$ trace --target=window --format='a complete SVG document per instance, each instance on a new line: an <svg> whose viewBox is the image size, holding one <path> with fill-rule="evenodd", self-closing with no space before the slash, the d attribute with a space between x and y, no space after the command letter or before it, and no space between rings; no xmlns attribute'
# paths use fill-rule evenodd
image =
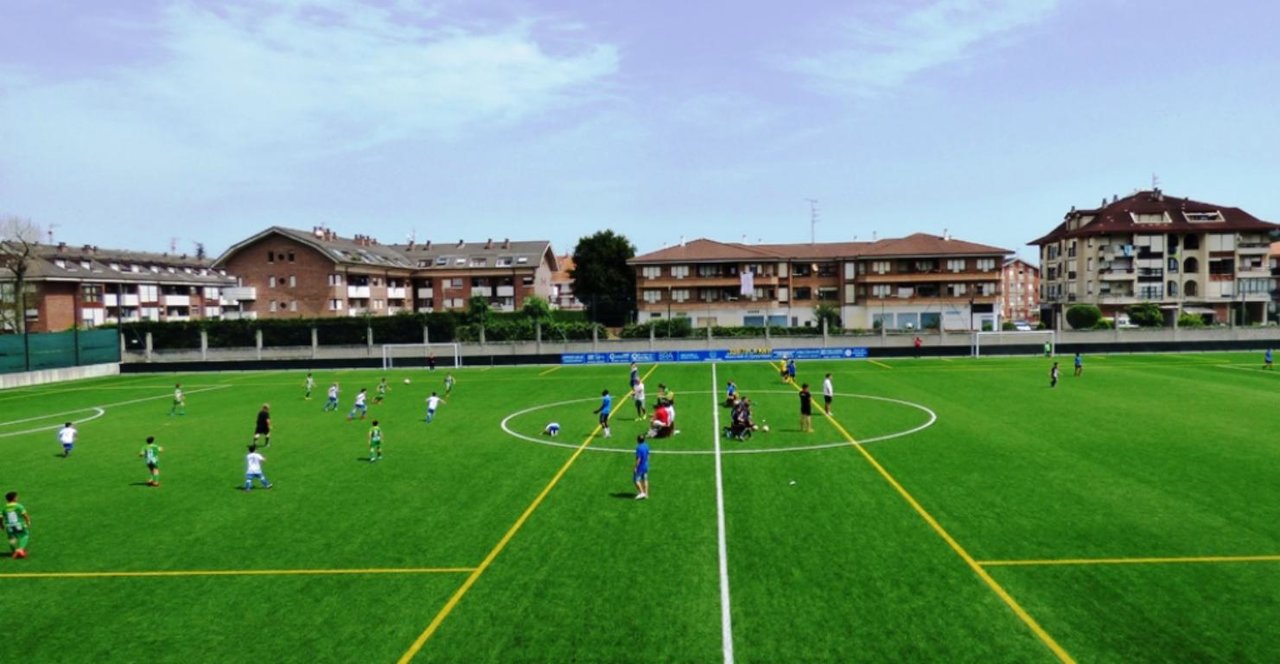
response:
<svg viewBox="0 0 1280 664"><path fill-rule="evenodd" d="M889 272L891 268L891 264L890 261L874 261L872 264L872 271L878 274L885 274Z"/></svg>
<svg viewBox="0 0 1280 664"><path fill-rule="evenodd" d="M646 279L654 279L660 277L661 271L660 266L644 266L642 269L642 276Z"/></svg>
<svg viewBox="0 0 1280 664"><path fill-rule="evenodd" d="M470 259L470 267L486 267L487 263L487 258L483 257L478 257Z"/></svg>
<svg viewBox="0 0 1280 664"><path fill-rule="evenodd" d="M977 269L984 272L995 270L995 259L989 258L984 259L977 259L976 264Z"/></svg>
<svg viewBox="0 0 1280 664"><path fill-rule="evenodd" d="M836 276L838 268L836 263L819 263L817 267L817 274L821 277L827 277Z"/></svg>
<svg viewBox="0 0 1280 664"><path fill-rule="evenodd" d="M656 303L661 300L661 290L647 289L642 291L643 301L650 304Z"/></svg>
<svg viewBox="0 0 1280 664"><path fill-rule="evenodd" d="M82 302L87 303L101 303L102 299L103 287L100 285L91 285L87 284L82 286Z"/></svg>
<svg viewBox="0 0 1280 664"><path fill-rule="evenodd" d="M340 299L329 299L329 310L334 311L339 311L343 309L343 301Z"/></svg>
<svg viewBox="0 0 1280 664"><path fill-rule="evenodd" d="M154 285L141 285L138 287L139 297L140 301L147 302L153 302L158 301L158 286Z"/></svg>
<svg viewBox="0 0 1280 664"><path fill-rule="evenodd" d="M467 261L465 257L456 258L454 262L455 266L465 266Z"/></svg>
<svg viewBox="0 0 1280 664"><path fill-rule="evenodd" d="M296 276L291 274L288 278L289 287L294 288L292 287L296 287Z"/></svg>
<svg viewBox="0 0 1280 664"><path fill-rule="evenodd" d="M287 253L287 258L288 262L294 262L295 260L295 255L293 251L291 251Z"/></svg>
<svg viewBox="0 0 1280 664"><path fill-rule="evenodd" d="M1184 212L1184 215L1188 222L1196 223L1213 222L1218 222L1223 220L1221 213L1217 211L1209 212Z"/></svg>
<svg viewBox="0 0 1280 664"><path fill-rule="evenodd" d="M810 264L804 263L792 263L791 270L792 276L797 277L805 277L810 276L812 272ZM796 299L800 299L797 295Z"/></svg>
<svg viewBox="0 0 1280 664"><path fill-rule="evenodd" d="M273 300L269 302L269 311L272 312L276 312L277 310L277 302Z"/></svg>
<svg viewBox="0 0 1280 664"><path fill-rule="evenodd" d="M947 285L947 295L953 297L957 297L966 296L968 289L967 284L963 283L952 283Z"/></svg>
<svg viewBox="0 0 1280 664"><path fill-rule="evenodd" d="M522 279L522 285L527 286L525 287L530 287L534 285L534 276L524 276Z"/></svg>
<svg viewBox="0 0 1280 664"><path fill-rule="evenodd" d="M295 312L298 310L297 303L296 299L292 301L290 301L289 306L289 310Z"/></svg>
<svg viewBox="0 0 1280 664"><path fill-rule="evenodd" d="M276 277L273 275L268 277L268 288L276 288Z"/></svg>
<svg viewBox="0 0 1280 664"><path fill-rule="evenodd" d="M964 271L966 261L963 259L948 259L946 264L947 268L950 272L960 272Z"/></svg>
<svg viewBox="0 0 1280 664"><path fill-rule="evenodd" d="M720 265L711 264L703 264L697 266L698 277L709 278L722 276Z"/></svg>
<svg viewBox="0 0 1280 664"><path fill-rule="evenodd" d="M872 284L872 297L881 298L890 297L892 286L889 284Z"/></svg>
<svg viewBox="0 0 1280 664"><path fill-rule="evenodd" d="M689 274L689 265L675 265L670 268L672 277L677 279L686 278Z"/></svg>
<svg viewBox="0 0 1280 664"><path fill-rule="evenodd" d="M436 258L435 262L435 266L439 267L442 266L446 266L450 259L446 256L441 256Z"/></svg>
<svg viewBox="0 0 1280 664"><path fill-rule="evenodd" d="M497 257L495 265L498 267L509 267L513 265L513 257Z"/></svg>
<svg viewBox="0 0 1280 664"><path fill-rule="evenodd" d="M796 286L793 291L793 300L808 300L812 299L812 288L805 286Z"/></svg>
<svg viewBox="0 0 1280 664"><path fill-rule="evenodd" d="M341 274L330 274L328 280L329 286L341 286L343 282Z"/></svg>
<svg viewBox="0 0 1280 664"><path fill-rule="evenodd" d="M274 263L275 256L274 252L269 250L268 252L267 261L269 263Z"/></svg>
<svg viewBox="0 0 1280 664"><path fill-rule="evenodd" d="M838 289L835 287L819 287L817 290L817 299L821 301L832 301L838 299Z"/></svg>
<svg viewBox="0 0 1280 664"><path fill-rule="evenodd" d="M672 300L676 302L686 302L690 297L690 291L687 289L675 289L670 292Z"/></svg>
<svg viewBox="0 0 1280 664"><path fill-rule="evenodd" d="M448 280L448 287L456 289L462 288L463 282L462 278L453 278Z"/></svg>
<svg viewBox="0 0 1280 664"><path fill-rule="evenodd" d="M523 265L528 263L528 257L524 256L519 256L521 257L517 257L516 262L519 265Z"/></svg>

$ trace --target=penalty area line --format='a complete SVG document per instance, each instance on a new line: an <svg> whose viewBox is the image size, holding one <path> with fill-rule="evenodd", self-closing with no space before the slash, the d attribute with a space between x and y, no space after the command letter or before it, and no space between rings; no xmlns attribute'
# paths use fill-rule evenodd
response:
<svg viewBox="0 0 1280 664"><path fill-rule="evenodd" d="M470 574L423 631L398 660L398 664L406 664L413 659L467 593L521 529L536 510L601 431L603 427L598 424L565 462L556 473L480 563ZM618 405L609 414L609 419L616 415L632 393L630 391L618 401ZM658 365L653 365L641 379L647 379L656 369Z"/></svg>
<svg viewBox="0 0 1280 664"><path fill-rule="evenodd" d="M192 570L60 572L0 573L0 579L87 579L112 578L181 577L252 576L304 576L349 575L422 574L470 573L475 569L470 567L425 567L421 568L364 568L342 569L258 569L232 570Z"/></svg>
<svg viewBox="0 0 1280 664"><path fill-rule="evenodd" d="M1112 558L1041 559L979 561L978 564L984 567L1013 567L1130 565L1195 564L1238 563L1263 562L1280 562L1280 554L1262 555L1218 556L1154 557Z"/></svg>

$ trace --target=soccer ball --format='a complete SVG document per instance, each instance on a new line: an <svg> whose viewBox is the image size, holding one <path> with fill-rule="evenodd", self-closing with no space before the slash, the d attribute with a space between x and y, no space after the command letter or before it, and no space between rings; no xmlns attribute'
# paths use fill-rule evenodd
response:
<svg viewBox="0 0 1280 664"><path fill-rule="evenodd" d="M770 431L770 428L768 424L763 424L761 427L762 431L766 433Z"/></svg>
<svg viewBox="0 0 1280 664"><path fill-rule="evenodd" d="M405 378L403 382L405 383L403 384L409 384L411 383L411 379L409 378Z"/></svg>

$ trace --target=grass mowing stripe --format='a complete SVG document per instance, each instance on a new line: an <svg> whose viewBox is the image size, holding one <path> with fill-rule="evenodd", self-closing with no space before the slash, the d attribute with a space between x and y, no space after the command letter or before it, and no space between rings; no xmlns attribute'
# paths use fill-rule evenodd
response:
<svg viewBox="0 0 1280 664"><path fill-rule="evenodd" d="M367 575L390 574L440 574L473 572L475 568L465 567L444 568L378 568L352 569L236 570L185 570L151 571L87 572L8 573L0 573L0 579L79 579L149 577L196 577L219 576L287 576L320 575Z"/></svg>
<svg viewBox="0 0 1280 664"><path fill-rule="evenodd" d="M1104 565L1139 565L1184 564L1240 563L1255 562L1280 562L1280 555L1266 555L1216 556L1156 557L1113 558L1049 559L1009 560L978 561L978 565L986 567L1071 566Z"/></svg>
<svg viewBox="0 0 1280 664"><path fill-rule="evenodd" d="M827 419L881 476L951 548L965 563L1022 621L1061 662L1074 664L1074 658L1011 596L950 534L878 461L874 456L849 433L834 416L824 413ZM799 387L792 383L792 387L799 391Z"/></svg>
<svg viewBox="0 0 1280 664"><path fill-rule="evenodd" d="M424 630L399 659L398 664L405 664L412 660L475 583L479 579L553 489L601 431L601 425L597 424L581 445L577 447L573 453L514 523L451 597ZM620 410L621 404L633 393L629 390L627 395L619 399L620 405L609 413L609 420ZM642 380L648 379L658 366L654 365L643 375Z"/></svg>
<svg viewBox="0 0 1280 664"><path fill-rule="evenodd" d="M547 375L562 368L563 365L556 365L539 373L538 376L542 376Z"/></svg>
<svg viewBox="0 0 1280 664"><path fill-rule="evenodd" d="M721 447L721 429L719 413L720 405L717 399L718 382L716 365L713 361L711 368L711 395L713 419L714 460L717 514L717 543L718 547L723 654L725 664L733 664L734 658L729 579L728 573L727 550Z"/></svg>

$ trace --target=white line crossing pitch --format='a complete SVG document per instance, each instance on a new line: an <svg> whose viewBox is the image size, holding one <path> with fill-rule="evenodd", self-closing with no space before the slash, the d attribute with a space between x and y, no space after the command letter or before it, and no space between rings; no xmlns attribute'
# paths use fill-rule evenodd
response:
<svg viewBox="0 0 1280 664"><path fill-rule="evenodd" d="M717 398L718 381L716 369L716 365L712 363L711 382L712 380L711 396L713 411L713 425L717 515L718 546L723 652L725 664L733 664L734 656L727 554L727 544L724 501L721 444L721 428L719 414L720 407Z"/></svg>

